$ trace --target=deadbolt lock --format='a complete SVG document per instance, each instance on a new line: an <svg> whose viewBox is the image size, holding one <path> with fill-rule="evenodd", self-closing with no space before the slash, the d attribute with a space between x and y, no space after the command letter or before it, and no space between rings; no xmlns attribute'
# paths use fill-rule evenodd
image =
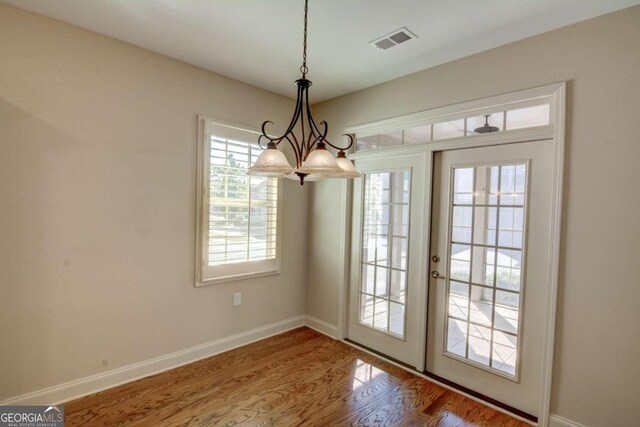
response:
<svg viewBox="0 0 640 427"><path fill-rule="evenodd" d="M440 261L440 257L437 255L433 255L432 257L432 261L436 263Z"/></svg>

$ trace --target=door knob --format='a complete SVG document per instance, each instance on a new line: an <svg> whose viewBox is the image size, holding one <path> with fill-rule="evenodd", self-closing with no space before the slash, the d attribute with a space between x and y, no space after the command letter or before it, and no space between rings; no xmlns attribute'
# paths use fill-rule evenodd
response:
<svg viewBox="0 0 640 427"><path fill-rule="evenodd" d="M445 279L445 277L440 275L440 273L438 271L434 270L431 272L431 276L436 279L440 278L441 279Z"/></svg>

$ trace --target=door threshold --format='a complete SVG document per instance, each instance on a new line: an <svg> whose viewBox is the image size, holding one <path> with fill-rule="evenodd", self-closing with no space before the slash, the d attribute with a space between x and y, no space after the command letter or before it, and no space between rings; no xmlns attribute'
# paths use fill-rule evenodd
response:
<svg viewBox="0 0 640 427"><path fill-rule="evenodd" d="M394 358L384 354L376 350L354 341L348 338L344 338L344 341L353 345L361 348L365 350L370 353L372 353L380 358L393 362L395 364L400 365L405 368L413 371L418 372L414 367L406 363Z"/></svg>
<svg viewBox="0 0 640 427"><path fill-rule="evenodd" d="M417 370L411 365L388 356L378 351L347 338L343 338L344 342L354 347L362 350L392 364L402 368L426 379L450 389L457 391L466 396L499 410L520 420L525 421L534 425L538 425L538 418L523 411L503 403L453 382L426 371L421 372Z"/></svg>
<svg viewBox="0 0 640 427"><path fill-rule="evenodd" d="M516 415L533 423L538 423L538 417L532 415L511 406L503 403L483 394L463 386L427 371L423 371L422 374L429 378L474 397L478 399Z"/></svg>

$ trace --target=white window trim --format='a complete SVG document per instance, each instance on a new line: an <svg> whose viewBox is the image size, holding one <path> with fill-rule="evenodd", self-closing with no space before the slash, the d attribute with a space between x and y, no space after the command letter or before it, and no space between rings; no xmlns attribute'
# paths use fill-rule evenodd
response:
<svg viewBox="0 0 640 427"><path fill-rule="evenodd" d="M220 125L256 134L256 138L262 133L255 128L222 121L199 115L198 120L196 199L196 239L195 262L195 287L200 287L243 280L252 278L279 274L281 265L282 239L282 180L278 180L278 187L276 245L276 260L255 261L215 266L221 273L213 278L206 278L205 269L210 268L205 257L207 253L205 246L209 243L204 234L208 227L207 220L208 216L209 204L207 197L209 189L208 189L210 138L211 132L210 125Z"/></svg>

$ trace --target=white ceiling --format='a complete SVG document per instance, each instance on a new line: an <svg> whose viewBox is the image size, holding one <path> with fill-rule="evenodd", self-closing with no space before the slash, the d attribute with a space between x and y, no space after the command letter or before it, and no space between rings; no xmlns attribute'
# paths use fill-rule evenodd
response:
<svg viewBox="0 0 640 427"><path fill-rule="evenodd" d="M308 78L315 83L311 91L312 102L317 102L390 80L430 67L501 45L629 6L640 4L639 0L310 0L309 27ZM294 80L300 77L302 41L303 0L0 0L6 3L104 34L287 96L295 97ZM385 51L372 47L369 42L404 26L419 37Z"/></svg>

